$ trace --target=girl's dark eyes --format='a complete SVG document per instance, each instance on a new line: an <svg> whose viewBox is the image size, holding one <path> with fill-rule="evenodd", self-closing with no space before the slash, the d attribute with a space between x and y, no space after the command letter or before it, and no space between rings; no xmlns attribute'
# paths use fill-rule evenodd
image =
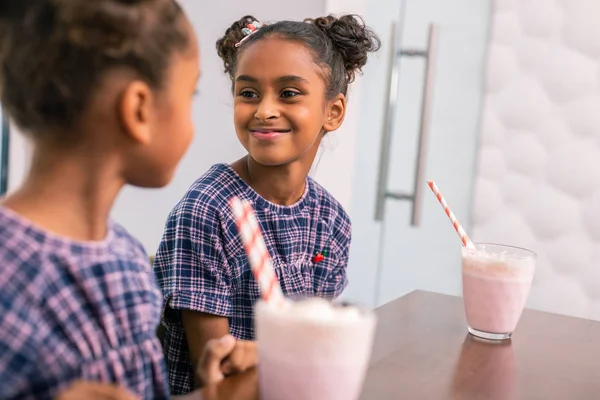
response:
<svg viewBox="0 0 600 400"><path fill-rule="evenodd" d="M285 98L291 98L295 97L301 93L294 91L290 90L286 90L282 92L281 96Z"/></svg>
<svg viewBox="0 0 600 400"><path fill-rule="evenodd" d="M258 97L256 96L258 95L254 92L246 90L247 91L242 91L240 94L241 97L250 98Z"/></svg>
<svg viewBox="0 0 600 400"><path fill-rule="evenodd" d="M282 91L280 96L285 99L288 99L293 98L301 94L297 91L291 90L285 90L283 91ZM244 90L240 92L239 96L241 97L250 99L259 97L258 96L256 92L248 90Z"/></svg>

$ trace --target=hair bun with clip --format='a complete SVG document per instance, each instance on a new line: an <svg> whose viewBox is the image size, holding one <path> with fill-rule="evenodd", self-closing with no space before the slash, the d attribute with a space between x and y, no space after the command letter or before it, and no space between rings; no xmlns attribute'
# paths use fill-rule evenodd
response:
<svg viewBox="0 0 600 400"><path fill-rule="evenodd" d="M264 25L266 25L259 21L255 20L246 25L246 27L242 28L242 33L244 36L239 42L235 44L235 47L238 47L254 33L264 26Z"/></svg>

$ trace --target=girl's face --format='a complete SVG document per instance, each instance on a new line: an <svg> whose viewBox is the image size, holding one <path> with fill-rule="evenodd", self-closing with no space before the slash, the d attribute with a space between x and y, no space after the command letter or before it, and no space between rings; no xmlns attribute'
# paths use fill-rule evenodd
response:
<svg viewBox="0 0 600 400"><path fill-rule="evenodd" d="M190 52L178 55L169 75L169 79L157 110L156 120L157 142L155 147L158 151L156 155L161 164L161 169L165 172L163 181L169 182L174 174L176 168L192 141L194 133L194 127L192 115L192 107L197 88L200 73L199 66L199 52L198 47L194 38L192 45L193 47Z"/></svg>
<svg viewBox="0 0 600 400"><path fill-rule="evenodd" d="M234 123L238 138L253 159L260 164L268 166L277 166L302 161L312 164L324 132L336 130L344 119L345 101L343 94L329 101L325 97L325 88L322 69L314 63L311 53L302 43L275 37L270 37L251 44L241 52L238 60L234 84Z"/></svg>
<svg viewBox="0 0 600 400"><path fill-rule="evenodd" d="M190 144L194 133L192 114L193 97L196 92L200 72L199 67L199 51L195 34L187 22L189 30L189 45L185 51L174 54L171 66L166 73L164 87L157 93L148 94L147 101L138 94L133 113L137 122L132 129L143 144L127 157L127 182L134 185L144 187L162 187L170 182L180 161ZM143 89L138 92L143 94Z"/></svg>

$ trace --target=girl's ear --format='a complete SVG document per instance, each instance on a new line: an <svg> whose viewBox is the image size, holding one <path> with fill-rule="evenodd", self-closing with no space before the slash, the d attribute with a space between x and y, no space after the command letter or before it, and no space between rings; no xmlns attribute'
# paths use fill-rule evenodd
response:
<svg viewBox="0 0 600 400"><path fill-rule="evenodd" d="M326 132L336 131L342 124L344 120L345 116L346 108L346 99L344 95L340 93L332 100L328 102L328 106L326 122L323 126L323 130Z"/></svg>
<svg viewBox="0 0 600 400"><path fill-rule="evenodd" d="M134 81L129 84L122 93L118 106L118 110L121 123L127 136L135 142L142 144L147 144L151 138L150 120L151 116L151 107L153 100L153 96L152 91L146 83L139 81Z"/></svg>

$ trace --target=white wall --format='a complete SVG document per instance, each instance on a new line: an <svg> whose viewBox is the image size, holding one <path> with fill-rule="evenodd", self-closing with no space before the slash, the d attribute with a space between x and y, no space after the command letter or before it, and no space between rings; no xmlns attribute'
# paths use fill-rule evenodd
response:
<svg viewBox="0 0 600 400"><path fill-rule="evenodd" d="M24 179L28 171L30 156L30 146L26 139L19 131L17 127L12 124L10 126L9 162L8 179L8 192L15 190L21 183Z"/></svg>
<svg viewBox="0 0 600 400"><path fill-rule="evenodd" d="M539 255L536 274L528 306L549 311L596 319L600 319L600 28L600 4L597 0L521 1L496 0L487 71L486 102L484 112L478 177L476 187L473 236L476 240L502 242L534 249Z"/></svg>

